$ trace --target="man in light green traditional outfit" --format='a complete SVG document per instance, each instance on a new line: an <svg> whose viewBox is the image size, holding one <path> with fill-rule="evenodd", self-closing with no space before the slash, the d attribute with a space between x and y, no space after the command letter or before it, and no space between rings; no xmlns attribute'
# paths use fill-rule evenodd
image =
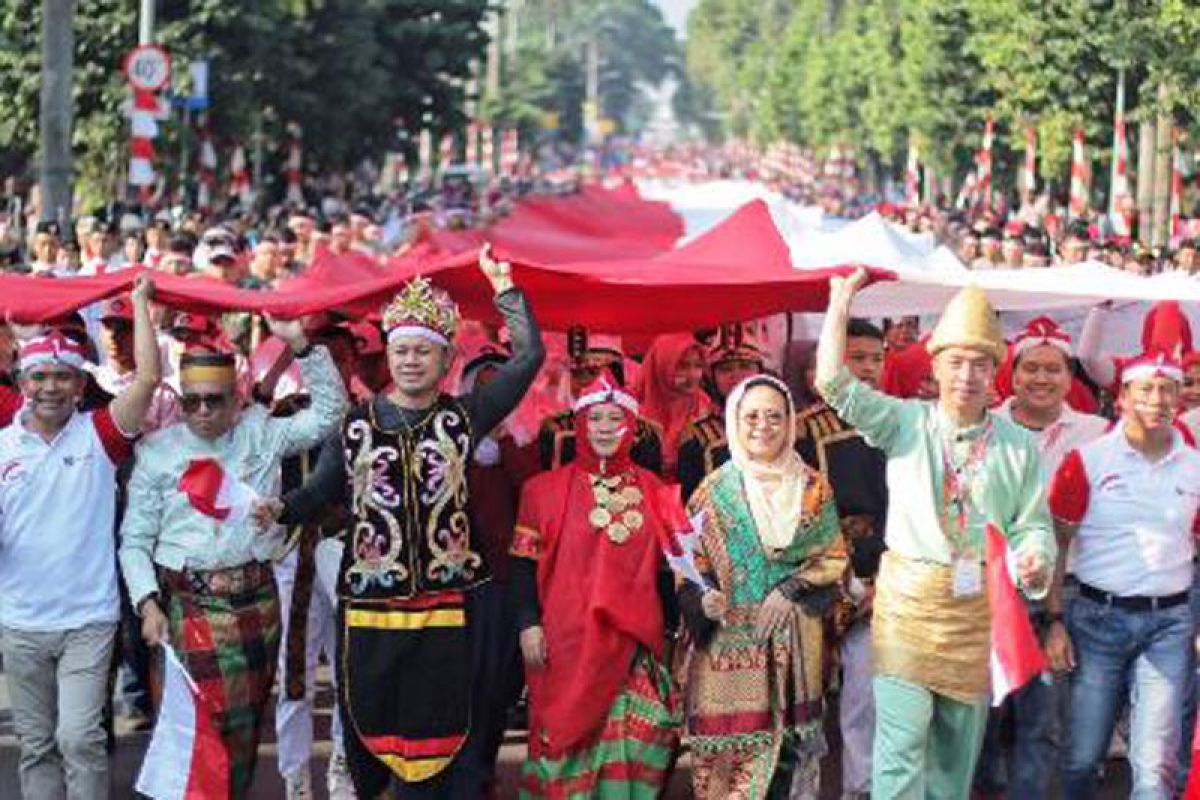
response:
<svg viewBox="0 0 1200 800"><path fill-rule="evenodd" d="M846 328L854 295L867 276L861 269L849 278L831 280L829 305L817 353L816 388L838 415L886 454L889 497L885 553L877 582L873 627L876 674L874 688L877 711L872 784L873 798L960 800L967 797L986 722L990 678L991 618L985 582L986 528L995 527L1007 539L1016 584L1032 599L1046 594L1057 552L1035 443L1026 431L987 410L992 382L1006 349L996 315L980 288L967 287L948 304L928 344L940 393L936 402L900 400L871 389L842 367Z"/></svg>

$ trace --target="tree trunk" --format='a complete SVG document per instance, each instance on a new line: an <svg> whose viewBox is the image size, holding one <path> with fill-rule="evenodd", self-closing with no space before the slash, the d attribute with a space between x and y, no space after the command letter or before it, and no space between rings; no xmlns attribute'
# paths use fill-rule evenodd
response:
<svg viewBox="0 0 1200 800"><path fill-rule="evenodd" d="M1157 247L1166 244L1169 238L1170 218L1170 196L1173 162L1173 123L1168 115L1159 113L1156 127L1154 183L1153 196L1153 227L1150 246ZM1159 86L1160 98L1165 93L1166 86Z"/></svg>
<svg viewBox="0 0 1200 800"><path fill-rule="evenodd" d="M65 227L72 213L72 176L73 170L71 140L73 116L72 94L74 43L73 20L75 12L75 0L42 0L42 56L39 129L41 162L40 167L40 182L42 190L41 221L55 220Z"/></svg>

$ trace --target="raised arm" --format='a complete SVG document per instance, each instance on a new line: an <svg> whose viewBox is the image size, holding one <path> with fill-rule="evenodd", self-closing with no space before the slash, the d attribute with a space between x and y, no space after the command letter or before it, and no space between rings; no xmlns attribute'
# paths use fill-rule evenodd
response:
<svg viewBox="0 0 1200 800"><path fill-rule="evenodd" d="M131 294L134 317L134 353L136 370L134 381L113 400L109 407L114 421L123 433L132 435L140 431L161 380L161 357L149 306L153 294L154 286L148 272L143 272L137 279Z"/></svg>
<svg viewBox="0 0 1200 800"><path fill-rule="evenodd" d="M309 406L290 417L270 419L269 424L272 434L272 442L279 456L290 455L315 446L335 430L347 408L347 395L339 374L327 348L310 346L299 321L281 321L268 319L272 333L285 341L296 357L303 383L311 398Z"/></svg>
<svg viewBox="0 0 1200 800"><path fill-rule="evenodd" d="M507 263L493 261L490 256L489 248L485 247L480 255L480 267L496 292L495 302L508 328L513 351L511 359L501 366L495 379L471 393L466 402L475 438L482 438L513 411L533 382L545 359L545 348L525 295L512 283L510 267Z"/></svg>
<svg viewBox="0 0 1200 800"><path fill-rule="evenodd" d="M829 302L819 339L816 358L815 383L818 387L828 384L836 379L843 365L846 345L846 331L850 318L850 310L855 295L866 279L867 275L865 269L860 268L846 278L836 277L830 278L829 291Z"/></svg>

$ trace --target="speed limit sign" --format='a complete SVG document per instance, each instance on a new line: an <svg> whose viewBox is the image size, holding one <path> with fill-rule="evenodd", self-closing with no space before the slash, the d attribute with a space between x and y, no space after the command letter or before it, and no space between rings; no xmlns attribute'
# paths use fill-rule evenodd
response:
<svg viewBox="0 0 1200 800"><path fill-rule="evenodd" d="M170 79L171 69L171 59L166 50L157 45L150 44L137 46L127 54L124 63L124 71L130 83L135 90L150 92L155 92L166 86Z"/></svg>

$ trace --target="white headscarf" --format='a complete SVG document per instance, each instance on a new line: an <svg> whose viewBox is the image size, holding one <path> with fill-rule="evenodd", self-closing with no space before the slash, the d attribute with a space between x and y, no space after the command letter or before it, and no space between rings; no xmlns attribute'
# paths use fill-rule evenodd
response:
<svg viewBox="0 0 1200 800"><path fill-rule="evenodd" d="M747 379L737 386L726 401L725 414L726 432L732 461L742 474L744 488L760 541L768 552L786 548L796 536L803 511L803 495L805 487L805 466L794 448L796 436L796 414L790 391L782 381L767 375L758 375ZM767 462L753 460L742 445L739 408L748 389L760 385L771 387L781 393L786 400L787 412L782 449L773 461Z"/></svg>

